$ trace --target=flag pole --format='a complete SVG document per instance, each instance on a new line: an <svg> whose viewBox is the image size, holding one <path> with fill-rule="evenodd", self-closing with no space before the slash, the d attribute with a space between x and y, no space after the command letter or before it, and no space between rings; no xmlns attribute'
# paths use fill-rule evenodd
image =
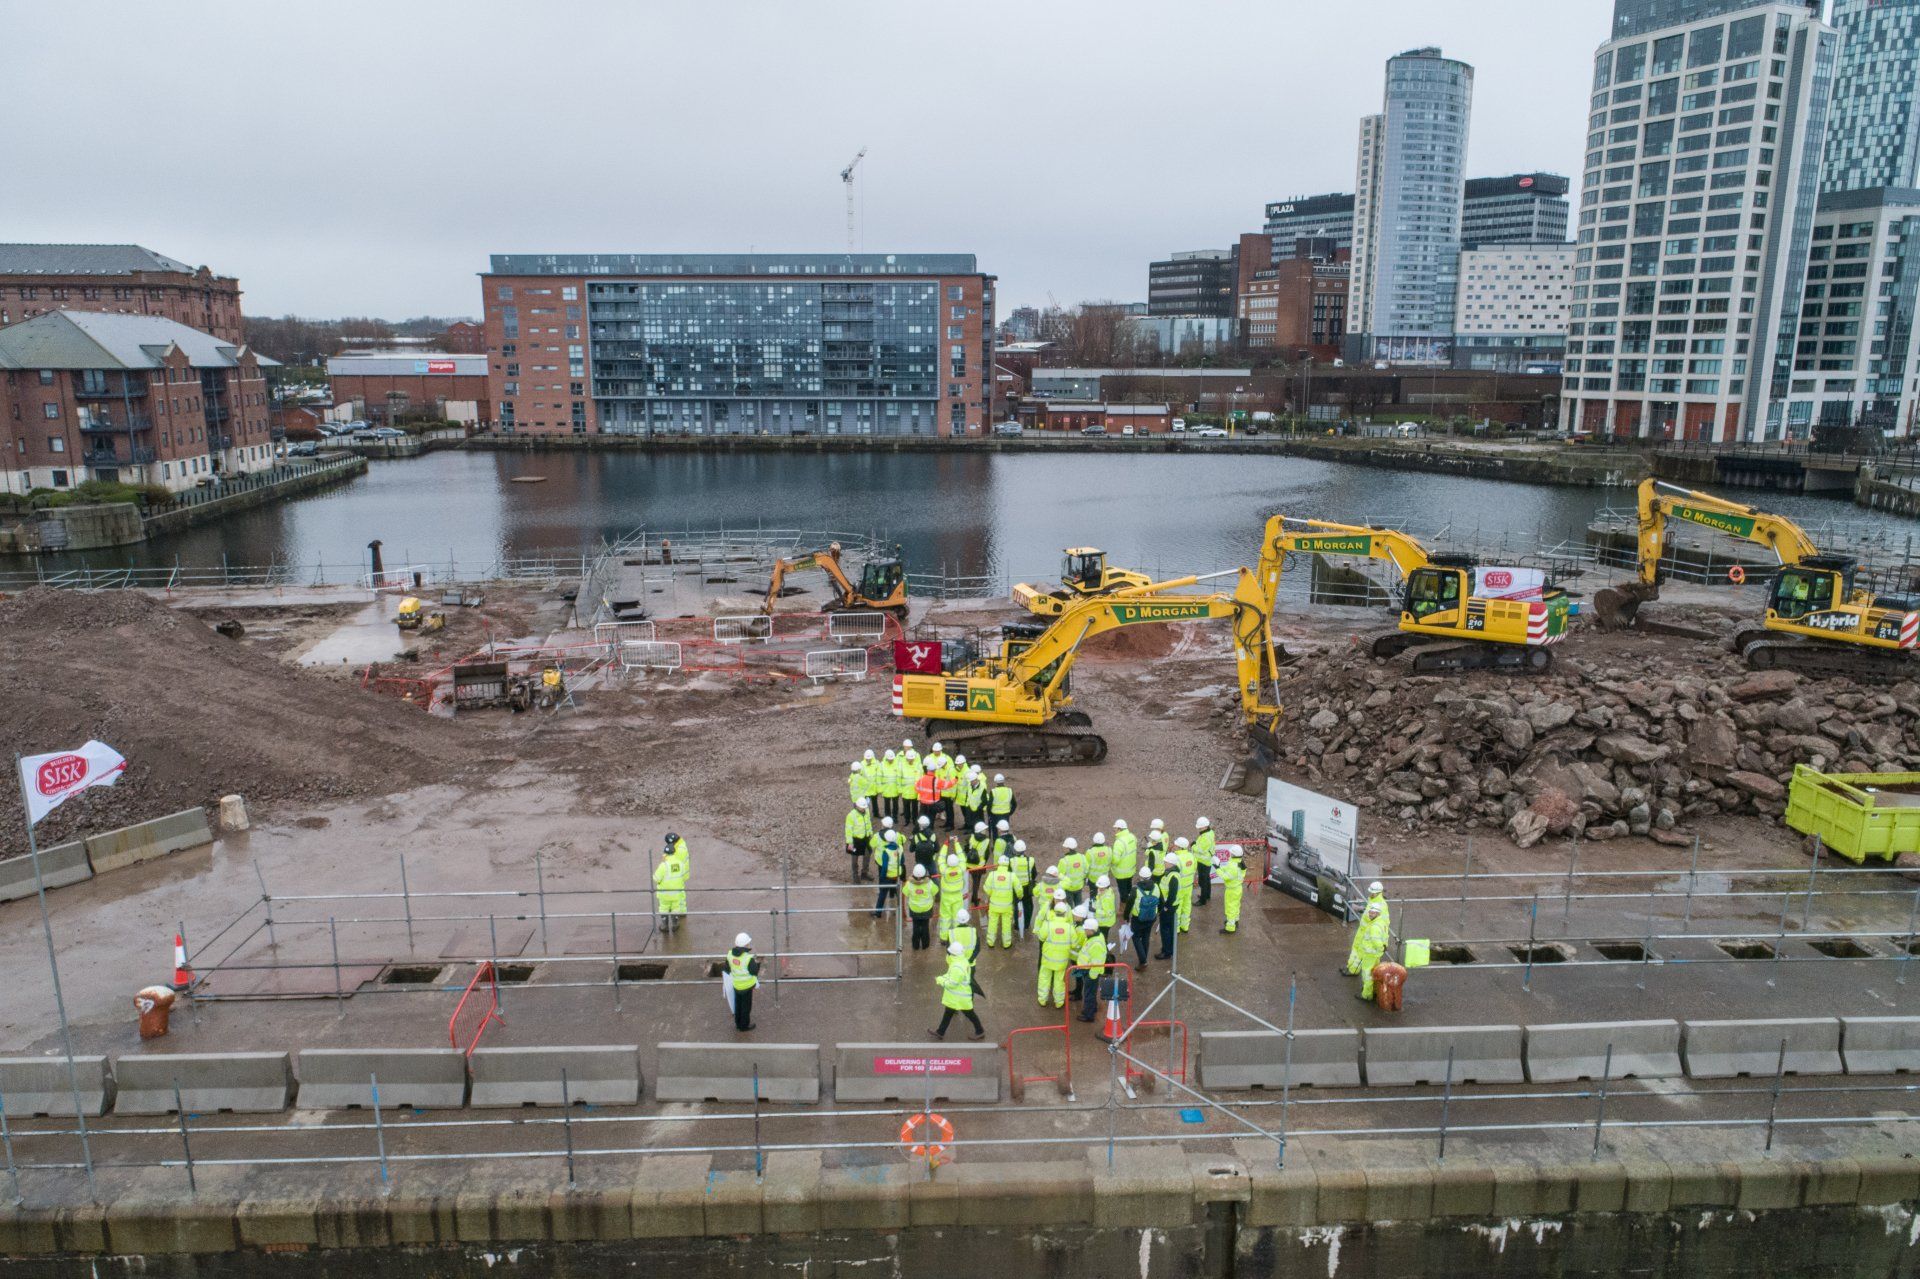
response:
<svg viewBox="0 0 1920 1279"><path fill-rule="evenodd" d="M90 1198L97 1203L98 1194L90 1148L90 1141L80 1096L71 1030L58 973L56 951L51 931L50 918L39 858L33 817L20 755L16 751L14 772L20 789L36 893L46 946L54 996L58 1012L69 1081Z"/></svg>

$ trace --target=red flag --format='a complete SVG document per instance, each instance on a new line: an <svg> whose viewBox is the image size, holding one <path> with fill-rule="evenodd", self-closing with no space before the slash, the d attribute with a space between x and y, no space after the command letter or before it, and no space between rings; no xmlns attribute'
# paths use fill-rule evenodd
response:
<svg viewBox="0 0 1920 1279"><path fill-rule="evenodd" d="M895 640L893 647L894 666L897 672L904 673L938 675L942 673L942 646L938 640Z"/></svg>

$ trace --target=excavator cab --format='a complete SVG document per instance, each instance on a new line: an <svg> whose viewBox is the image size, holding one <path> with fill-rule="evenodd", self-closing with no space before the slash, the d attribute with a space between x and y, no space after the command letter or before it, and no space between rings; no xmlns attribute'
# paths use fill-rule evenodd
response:
<svg viewBox="0 0 1920 1279"><path fill-rule="evenodd" d="M1854 558L1842 556L1809 556L1798 563L1780 568L1769 592L1768 609L1782 620L1797 621L1813 613L1828 611L1841 607L1852 598L1858 565Z"/></svg>
<svg viewBox="0 0 1920 1279"><path fill-rule="evenodd" d="M1434 556L1433 562L1410 572L1407 577L1402 609L1416 621L1423 621L1434 614L1458 611L1469 592L1466 583L1467 571L1472 561L1461 564L1449 562L1454 557Z"/></svg>
<svg viewBox="0 0 1920 1279"><path fill-rule="evenodd" d="M1105 551L1094 548L1070 548L1065 551L1061 576L1062 583L1077 592L1092 593L1100 591L1105 587L1107 572Z"/></svg>
<svg viewBox="0 0 1920 1279"><path fill-rule="evenodd" d="M905 574L903 563L897 559L868 561L864 566L858 588L858 594L862 599L880 604L892 601L897 592L903 594Z"/></svg>

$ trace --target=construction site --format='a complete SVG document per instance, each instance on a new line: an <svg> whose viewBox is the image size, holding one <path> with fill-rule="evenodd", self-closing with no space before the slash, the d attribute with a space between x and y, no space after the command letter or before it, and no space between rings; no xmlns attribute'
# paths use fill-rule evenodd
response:
<svg viewBox="0 0 1920 1279"><path fill-rule="evenodd" d="M411 563L331 586L279 576L48 583L1 598L9 746L22 755L105 742L127 766L28 827L14 804L0 812L0 953L13 980L0 1016L0 1274L638 1273L942 1274L984 1268L1068 1276L1709 1273L1919 1274L1920 882L1920 688L1912 563L1882 547L1797 543L1763 513L1649 481L1630 526L1531 551L1439 543L1413 529L1272 517L1256 564L1127 567L1075 546L1054 579L1013 584L927 575L874 535L800 530L649 530L479 582ZM1172 950L1116 944L1086 1007L1035 1002L1042 947L1028 931L970 964L984 1037L936 1040L947 955L913 948L905 912L848 872L849 766L906 746L978 761L1018 799L1007 820L1042 868L1116 824L1219 840ZM1404 1006L1356 998L1355 922L1375 880L1389 909ZM728 991L739 933L760 961L751 1032L736 1031ZM689 849L683 910L656 887L678 840ZM1224 865L1245 865L1246 903L1228 932Z"/></svg>

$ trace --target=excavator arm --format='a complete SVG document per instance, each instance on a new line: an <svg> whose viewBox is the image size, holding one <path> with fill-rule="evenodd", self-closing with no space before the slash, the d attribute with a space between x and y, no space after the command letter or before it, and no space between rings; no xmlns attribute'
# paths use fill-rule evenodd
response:
<svg viewBox="0 0 1920 1279"><path fill-rule="evenodd" d="M1706 493L1650 478L1640 483L1637 493L1636 582L1595 592L1595 608L1601 628L1610 630L1632 625L1641 603L1658 598L1668 522L1675 520L1701 525L1741 540L1769 548L1783 566L1791 566L1820 553L1810 537L1792 520Z"/></svg>
<svg viewBox="0 0 1920 1279"><path fill-rule="evenodd" d="M776 559L772 568L769 587L763 605L763 612L771 614L782 592L786 576L791 573L817 568L824 571L834 583L840 601L848 601L854 594L854 587L839 564L840 548L837 543L827 548L807 553L792 559Z"/></svg>
<svg viewBox="0 0 1920 1279"><path fill-rule="evenodd" d="M1277 596L1286 556L1294 552L1374 558L1392 563L1401 580L1431 563L1430 556L1416 538L1394 529L1346 525L1329 521L1290 518L1277 514L1268 520L1264 531L1259 573L1262 587L1270 600Z"/></svg>

